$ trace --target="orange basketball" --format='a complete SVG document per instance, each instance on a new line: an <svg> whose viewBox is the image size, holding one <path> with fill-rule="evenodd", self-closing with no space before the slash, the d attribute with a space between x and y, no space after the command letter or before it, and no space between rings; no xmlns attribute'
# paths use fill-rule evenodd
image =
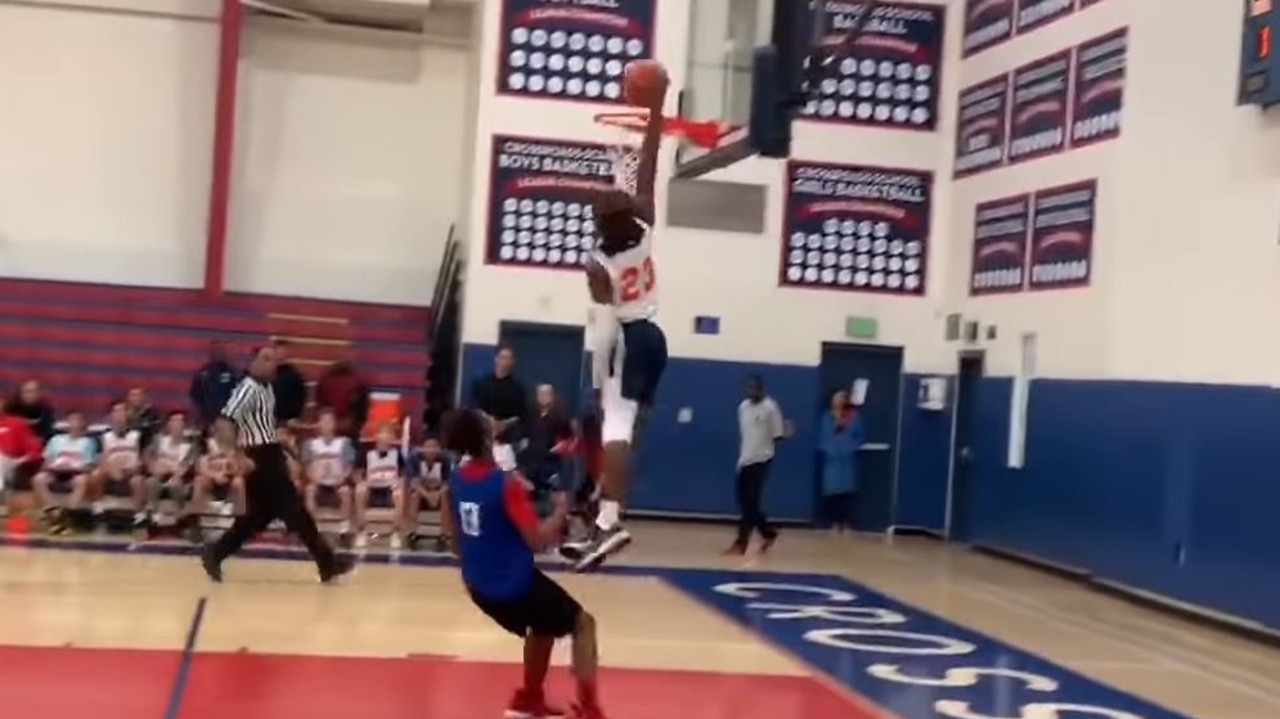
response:
<svg viewBox="0 0 1280 719"><path fill-rule="evenodd" d="M625 68L623 82L624 99L633 106L652 107L662 104L669 81L664 65L655 60L638 60L630 63Z"/></svg>

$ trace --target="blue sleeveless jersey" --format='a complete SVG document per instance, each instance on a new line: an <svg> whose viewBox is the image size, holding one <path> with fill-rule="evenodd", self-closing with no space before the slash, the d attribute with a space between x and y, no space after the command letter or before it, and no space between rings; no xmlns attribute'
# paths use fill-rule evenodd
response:
<svg viewBox="0 0 1280 719"><path fill-rule="evenodd" d="M495 466L478 476L474 475L478 468L469 468L465 465L450 473L449 493L457 537L463 579L468 588L481 596L498 600L516 597L524 593L531 584L535 569L533 553L508 515L504 494L507 474Z"/></svg>

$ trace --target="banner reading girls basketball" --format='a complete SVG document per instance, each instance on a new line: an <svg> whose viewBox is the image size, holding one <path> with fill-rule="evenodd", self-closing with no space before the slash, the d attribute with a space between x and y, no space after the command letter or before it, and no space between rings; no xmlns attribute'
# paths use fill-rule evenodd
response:
<svg viewBox="0 0 1280 719"><path fill-rule="evenodd" d="M1025 33L1071 14L1075 9L1075 0L1018 0L1016 15L1016 31L1020 34Z"/></svg>
<svg viewBox="0 0 1280 719"><path fill-rule="evenodd" d="M975 224L970 282L970 295L978 295L1015 292L1023 290L1027 254L1030 196L1022 195L978 204L975 209Z"/></svg>
<svg viewBox="0 0 1280 719"><path fill-rule="evenodd" d="M788 186L783 227L780 284L786 286L888 293L919 296L924 294L928 248L932 177L928 172L900 169L791 162L788 166Z"/></svg>
<svg viewBox="0 0 1280 719"><path fill-rule="evenodd" d="M1095 179L1070 185L1037 191L1033 198L1029 288L1034 289L1050 289L1087 286L1091 277L1091 260L1095 221L1097 184Z"/></svg>
<svg viewBox="0 0 1280 719"><path fill-rule="evenodd" d="M1082 44L1075 51L1075 74L1071 132L1072 146L1081 146L1117 137L1120 133L1127 51L1127 29L1122 29Z"/></svg>
<svg viewBox="0 0 1280 719"><path fill-rule="evenodd" d="M1016 69L1012 75L1012 100L1010 104L1009 145L1006 155L1010 162L1022 161L1058 152L1064 148L1067 135L1070 95L1071 51L1065 51Z"/></svg>
<svg viewBox="0 0 1280 719"><path fill-rule="evenodd" d="M613 165L603 145L503 136L493 136L487 238L487 258L488 263L568 269L577 269L594 243L595 229L591 199L595 190L613 185Z"/></svg>
<svg viewBox="0 0 1280 719"><path fill-rule="evenodd" d="M1015 6L1014 0L966 0L964 7L964 32L962 46L963 57L968 57L980 51L997 45L1013 37Z"/></svg>
<svg viewBox="0 0 1280 719"><path fill-rule="evenodd" d="M652 57L655 22L655 0L502 0L500 57L498 63L497 89L498 93L595 102L620 102L623 69L628 62Z"/></svg>
<svg viewBox="0 0 1280 719"><path fill-rule="evenodd" d="M825 47L809 59L808 84L813 97L802 110L802 118L820 121L927 130L936 128L938 74L942 61L942 48L945 11L941 5L839 0L826 0L826 10L821 36ZM859 28L856 42L848 43L849 30Z"/></svg>
<svg viewBox="0 0 1280 719"><path fill-rule="evenodd" d="M962 90L959 96L954 175L960 177L1003 164L1005 158L1009 79L1007 74Z"/></svg>

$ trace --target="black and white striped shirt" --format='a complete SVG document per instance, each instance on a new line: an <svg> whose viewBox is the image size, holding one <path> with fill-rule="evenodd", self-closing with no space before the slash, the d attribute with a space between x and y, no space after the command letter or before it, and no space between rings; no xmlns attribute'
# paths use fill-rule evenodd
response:
<svg viewBox="0 0 1280 719"><path fill-rule="evenodd" d="M275 424L275 396L272 384L262 382L250 376L245 376L234 389L230 398L221 412L221 416L233 422L238 430L237 440L239 447L251 447L277 443Z"/></svg>

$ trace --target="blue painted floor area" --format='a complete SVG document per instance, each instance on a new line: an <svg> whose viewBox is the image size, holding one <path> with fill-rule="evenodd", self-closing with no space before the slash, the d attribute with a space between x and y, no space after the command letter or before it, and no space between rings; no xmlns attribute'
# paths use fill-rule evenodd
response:
<svg viewBox="0 0 1280 719"><path fill-rule="evenodd" d="M1100 717L1107 719L1187 719L1182 715L1086 678L1056 664L836 576L668 569L661 572L665 579L703 603L714 608L880 706L905 719L1058 719Z"/></svg>
<svg viewBox="0 0 1280 719"><path fill-rule="evenodd" d="M660 577L695 600L714 609L866 699L902 719L1189 719L1169 710L1084 677L1047 660L898 601L843 578L831 575L613 565L602 568L605 574ZM50 539L34 537L0 537L0 546L178 555L195 553L191 546L175 543L128 543L89 539ZM397 556L369 553L363 562L436 567L453 566L452 557L408 552ZM242 557L305 560L306 554L294 548L254 547L242 553ZM562 571L564 565L549 561L544 568Z"/></svg>

